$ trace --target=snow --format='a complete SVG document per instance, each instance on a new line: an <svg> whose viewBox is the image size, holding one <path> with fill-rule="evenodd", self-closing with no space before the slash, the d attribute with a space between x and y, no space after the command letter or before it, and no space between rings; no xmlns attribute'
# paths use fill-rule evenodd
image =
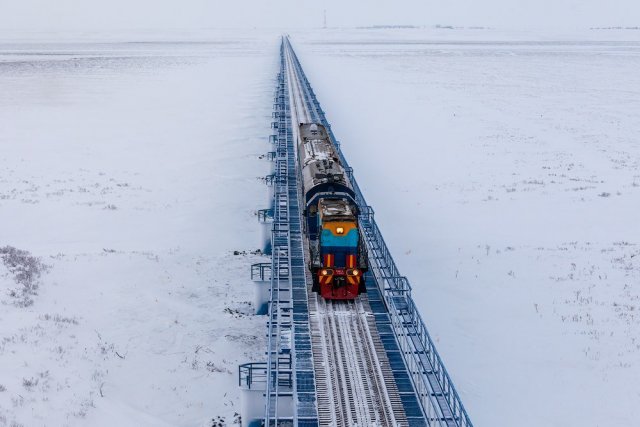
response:
<svg viewBox="0 0 640 427"><path fill-rule="evenodd" d="M640 193L640 144L635 131L640 128L640 31L588 31L559 34L486 30L419 29L334 29L291 32L294 46L400 268L412 282L416 301L474 424L496 426L635 425L640 413L639 317L640 231L636 220ZM249 264L266 259L251 252L261 244L255 210L267 207L267 190L258 178L269 172L266 153L279 39L276 32L224 30L199 33L87 34L2 34L0 58L0 244L29 252L49 267L34 279L38 287L32 304L22 308L8 292L21 287L3 261L0 266L0 426L206 426L219 415L231 424L239 407L237 364L265 359L264 316L252 316Z"/></svg>
<svg viewBox="0 0 640 427"><path fill-rule="evenodd" d="M294 46L370 205L400 269L410 279L418 305L474 424L495 426L636 425L640 412L640 315L640 229L636 220L640 201L640 143L636 132L640 127L640 33L595 31L567 35L514 33L485 30L403 30L355 31L340 33L293 34Z"/></svg>
<svg viewBox="0 0 640 427"><path fill-rule="evenodd" d="M261 243L255 210L266 206L266 187L258 178L268 173L269 163L259 157L268 150L269 123L278 38L213 39L206 43L145 43L13 42L0 45L0 219L0 248L9 245L37 256L50 268L39 277L39 288L30 307L18 307L6 291L16 287L13 276L0 261L0 426L107 426L209 426L218 415L231 424L238 409L237 365L264 357L264 317L252 315L249 265L266 259L252 254L233 255L233 250L251 252Z"/></svg>

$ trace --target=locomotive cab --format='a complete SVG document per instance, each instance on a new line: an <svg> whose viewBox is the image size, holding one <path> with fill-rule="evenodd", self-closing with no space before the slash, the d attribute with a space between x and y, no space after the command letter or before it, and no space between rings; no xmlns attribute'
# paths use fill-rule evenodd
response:
<svg viewBox="0 0 640 427"><path fill-rule="evenodd" d="M318 212L316 216L318 223L319 251L321 266L317 271L318 290L323 297L330 299L353 299L364 289L364 280L362 276L364 271L359 255L360 241L357 220L353 207L344 199L320 199L318 206Z"/></svg>

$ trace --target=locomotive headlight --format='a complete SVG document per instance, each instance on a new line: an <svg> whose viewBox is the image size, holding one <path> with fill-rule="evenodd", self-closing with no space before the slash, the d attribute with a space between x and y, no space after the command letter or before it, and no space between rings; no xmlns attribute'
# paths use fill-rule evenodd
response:
<svg viewBox="0 0 640 427"><path fill-rule="evenodd" d="M353 276L358 276L360 274L359 270L355 269L352 272Z"/></svg>
<svg viewBox="0 0 640 427"><path fill-rule="evenodd" d="M321 270L321 275L324 276L328 275L328 271L326 269L322 269L324 270Z"/></svg>
<svg viewBox="0 0 640 427"><path fill-rule="evenodd" d="M339 234L344 234L344 228L342 227L337 227L336 229L336 233Z"/></svg>

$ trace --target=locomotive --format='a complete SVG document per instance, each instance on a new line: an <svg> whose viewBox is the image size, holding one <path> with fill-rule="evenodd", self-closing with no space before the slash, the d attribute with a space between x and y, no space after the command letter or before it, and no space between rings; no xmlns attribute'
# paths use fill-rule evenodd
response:
<svg viewBox="0 0 640 427"><path fill-rule="evenodd" d="M366 290L363 276L367 269L366 253L363 240L358 227L358 207L355 201L355 195L344 168L340 161L332 141L324 126L317 123L300 123L297 146L302 184L304 207L304 228L309 244L310 264L313 280L312 290L319 293L326 299L353 299Z"/></svg>

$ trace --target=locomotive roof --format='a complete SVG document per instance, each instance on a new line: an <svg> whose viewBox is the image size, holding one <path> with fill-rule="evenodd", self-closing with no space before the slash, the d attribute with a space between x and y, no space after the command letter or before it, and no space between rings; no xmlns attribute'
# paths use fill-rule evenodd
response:
<svg viewBox="0 0 640 427"><path fill-rule="evenodd" d="M319 202L319 209L323 219L336 220L354 220L355 216L351 206L348 201L337 199L321 199Z"/></svg>
<svg viewBox="0 0 640 427"><path fill-rule="evenodd" d="M321 169L328 169L328 173L332 168L332 162L339 162L337 154L323 126L315 123L300 124L300 133L303 143L301 148L304 150L304 165L312 162L323 161L322 164L317 166Z"/></svg>
<svg viewBox="0 0 640 427"><path fill-rule="evenodd" d="M300 129L301 137L304 139L314 140L315 139L327 139L327 133L326 129L323 125L316 123L300 123Z"/></svg>

